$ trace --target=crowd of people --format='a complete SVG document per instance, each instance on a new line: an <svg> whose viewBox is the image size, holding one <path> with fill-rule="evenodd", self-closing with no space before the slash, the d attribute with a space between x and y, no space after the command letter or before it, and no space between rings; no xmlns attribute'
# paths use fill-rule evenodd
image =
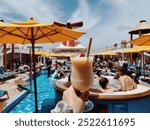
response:
<svg viewBox="0 0 150 130"><path fill-rule="evenodd" d="M67 73L68 74L71 70L69 69L71 69L69 65L68 64L67 66L65 61L62 63L57 61L57 59L55 62L51 62L53 61L49 58L46 59L45 68L43 69L47 70L47 76L50 77L50 76L54 79L60 79L65 77Z"/></svg>
<svg viewBox="0 0 150 130"><path fill-rule="evenodd" d="M94 64L94 70L93 70L97 76L97 78L101 87L101 89L96 90L102 92L106 92L123 91L128 91L133 89L136 88L136 84L138 84L138 78L139 78L137 74L138 73L136 69L136 71L131 69L129 66L129 64L126 58L125 57L123 61L120 57L118 60L109 59L105 60L97 60ZM108 86L108 84L109 80L101 75L109 75L114 76L114 79L118 79L119 83L120 83L120 87L118 88L117 89L110 86ZM93 91L93 88L92 89Z"/></svg>
<svg viewBox="0 0 150 130"><path fill-rule="evenodd" d="M126 58L122 59L121 58L115 59L108 58L106 59L101 59L97 58L93 63L93 72L95 76L96 74L96 78L99 82L99 84L98 88L90 88L89 91L104 92L105 92L126 91L134 89L139 82L138 80L141 75L141 72L140 59L137 59L137 64L134 68L131 66L129 66L129 64ZM68 82L64 84L67 88L68 87L71 85L70 72L71 74L71 64L67 64L67 61L61 62L56 61L52 61L52 59L48 58L46 58L46 61L44 65L42 65L39 63L36 64L37 71L39 71L43 68L46 72L47 70L47 77L50 77L54 79L60 79L65 77L68 76ZM103 76L107 76L109 75L114 76L114 79L118 79L118 80L120 83L120 88L115 88L111 86L108 85L110 80ZM17 69L17 71L27 71L31 68L27 65L25 65L20 63L20 65Z"/></svg>
<svg viewBox="0 0 150 130"><path fill-rule="evenodd" d="M99 82L99 88L90 88L90 91L105 92L109 92L124 91L128 91L134 89L139 82L138 80L141 75L141 70L137 69L138 68L132 69L134 68L130 67L128 62L126 58L123 59L123 60L120 58L115 60L110 58L111 59L97 59L93 64L93 72ZM45 65L45 70L47 70L47 76L50 77L50 76L55 79L60 79L65 77L68 76L68 81L64 84L67 88L68 87L71 85L70 72L71 74L71 64L67 65L65 60L63 63L57 61L53 62L52 61L49 57L48 59L47 57ZM108 75L114 76L114 79L118 79L118 80L120 84L120 88L115 88L111 86L108 85L109 81L105 76L109 76Z"/></svg>
<svg viewBox="0 0 150 130"><path fill-rule="evenodd" d="M75 96L71 97L83 103L79 103L80 104L84 105L84 104L88 97L89 91L101 93L110 93L120 91L129 91L134 89L137 87L139 76L141 76L141 68L139 59L138 62L139 63L134 66L134 65L131 66L128 62L126 58L122 59L121 58L117 59L110 59L112 58L106 59L96 59L93 63L93 75L98 82L97 86L95 87L90 87L87 91L83 92L79 92L78 90L74 89L71 83L71 62L69 65L67 61L61 62L51 60L53 59L47 58L46 57L46 61L44 65L40 63L36 63L37 72L38 70L39 72L42 68L43 69L47 72L47 77L50 77L54 79L59 79L63 78L68 77L68 81L63 84L64 86L68 88L67 91L65 91L62 98L70 104L71 103L67 95L68 94L71 92L72 93L74 93L74 95ZM109 78L106 77L111 75L115 80L116 78L119 84L117 87L111 86L109 83ZM17 67L16 71L24 70L28 71L30 68L30 66L26 65L20 63L20 66ZM82 105L81 107L78 111L80 112L83 107ZM75 105L80 106L78 103L76 104L72 104L73 106ZM144 68L148 68L145 64Z"/></svg>
<svg viewBox="0 0 150 130"><path fill-rule="evenodd" d="M121 58L115 59L110 58L104 59L99 59L99 58L95 60L93 64L93 72L97 77L98 82L99 80L99 86L101 86L100 88L96 90L96 88L94 91L94 88L91 88L91 91L107 92L120 91L126 91L134 89L139 82L138 83L139 76L143 75L141 73L140 59L137 59L137 63L136 65L128 66L130 65L127 60L126 58L122 59ZM71 71L71 64L66 64L68 63L67 61L61 62L56 61L52 61L52 59L48 58L46 58L46 61L44 65L39 63L36 64L37 71L39 71L43 68L46 72L47 70L47 77L50 77L54 79L60 79L70 75ZM109 80L104 77L103 78L103 74L105 76L109 75L114 76L114 79L118 79L120 82L120 84L121 88L119 89L112 88L111 86L108 86ZM25 65L21 63L20 62L20 66L17 67L16 71L25 72L23 71L28 71L30 70L30 66L29 65ZM146 68L149 72L149 69L145 64L144 68ZM70 83L68 83L64 84L68 87L69 87ZM69 79L70 80L70 76ZM68 81L70 82L72 81ZM132 82L133 80L133 84Z"/></svg>
<svg viewBox="0 0 150 130"><path fill-rule="evenodd" d="M110 93L119 91L123 91L124 92L129 91L135 89L138 82L137 78L130 69L129 69L127 60L121 61L121 59L117 60L119 61L114 61L110 59L106 60L97 60L97 61L93 63L93 72L95 76L96 74L96 79L94 79L98 81L97 87L91 87L87 90L82 92L74 88L71 83L71 73L69 73L68 77L68 81L63 84L67 89L64 92L62 97L62 101L58 102L56 106L51 112L62 112L57 110L63 110L63 112L82 112L84 111L84 107L86 102L87 102L89 94L90 91L100 93ZM114 79L117 79L120 86L114 87L110 85L109 84L109 80L107 77L112 71L114 74ZM64 108L66 109L61 109Z"/></svg>

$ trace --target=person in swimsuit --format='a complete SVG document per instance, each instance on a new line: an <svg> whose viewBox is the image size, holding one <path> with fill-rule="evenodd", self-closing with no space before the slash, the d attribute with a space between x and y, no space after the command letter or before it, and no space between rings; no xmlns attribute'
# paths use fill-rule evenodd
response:
<svg viewBox="0 0 150 130"><path fill-rule="evenodd" d="M117 70L118 72L119 77L120 75L119 79L121 87L118 89L121 91L125 91L134 90L132 89L136 88L136 84L134 82L132 78L127 75L126 74L126 70L121 67L120 66Z"/></svg>

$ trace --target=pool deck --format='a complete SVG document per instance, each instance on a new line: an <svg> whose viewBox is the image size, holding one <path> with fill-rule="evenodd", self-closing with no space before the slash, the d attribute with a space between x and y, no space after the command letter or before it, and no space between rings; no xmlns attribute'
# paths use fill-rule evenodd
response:
<svg viewBox="0 0 150 130"><path fill-rule="evenodd" d="M5 98L5 96L0 98L0 113L2 109L10 100L11 100L21 92L17 90L17 86L15 82L13 81L20 79L25 79L29 78L27 74L18 74L18 76L12 79L8 80L7 79L4 83L0 84L0 90L6 90L7 91L9 95L9 99L8 100L6 96Z"/></svg>
<svg viewBox="0 0 150 130"><path fill-rule="evenodd" d="M0 113L2 109L7 105L8 105L11 100L18 95L22 93L19 91L18 91L16 83L13 81L20 79L21 79L25 80L29 78L27 74L19 74L17 77L6 81L2 84L0 84L0 88L1 90L5 90L7 91L9 95L9 99L7 99L7 95L5 98L5 96L1 98L0 99ZM140 81L140 85L142 85L146 86L150 88L150 85L148 83ZM66 83L67 79L67 78L63 79L60 80L63 81L65 80Z"/></svg>

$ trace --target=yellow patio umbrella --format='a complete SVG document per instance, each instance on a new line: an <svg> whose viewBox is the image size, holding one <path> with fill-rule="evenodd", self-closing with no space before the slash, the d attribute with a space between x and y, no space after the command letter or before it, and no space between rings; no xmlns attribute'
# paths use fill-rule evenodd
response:
<svg viewBox="0 0 150 130"><path fill-rule="evenodd" d="M54 53L50 55L53 57L63 57L64 55L64 53Z"/></svg>
<svg viewBox="0 0 150 130"><path fill-rule="evenodd" d="M55 53L48 53L43 56L49 57L53 55Z"/></svg>
<svg viewBox="0 0 150 130"><path fill-rule="evenodd" d="M44 51L35 51L35 55L45 55L50 54L48 52Z"/></svg>
<svg viewBox="0 0 150 130"><path fill-rule="evenodd" d="M67 53L66 52L65 57L69 57L76 56L79 54L71 53Z"/></svg>
<svg viewBox="0 0 150 130"><path fill-rule="evenodd" d="M103 56L103 58L106 56L111 56L112 59L112 56L116 56L119 55L111 51L104 51L106 52L101 52L96 54L99 55Z"/></svg>
<svg viewBox="0 0 150 130"><path fill-rule="evenodd" d="M123 53L141 53L141 60L144 66L144 52L150 52L150 46L136 46L134 47L124 51Z"/></svg>
<svg viewBox="0 0 150 130"><path fill-rule="evenodd" d="M38 107L37 92L36 77L35 58L35 44L38 43L49 43L62 42L70 40L75 40L84 34L85 34L84 32L76 31L65 28L63 28L53 24L47 24L36 21L32 18L31 17L28 21L22 22L3 23L0 23L0 43L5 44L9 43L10 44L32 44L32 54L33 70L34 74L33 78L34 82L34 88L35 106L35 112L38 112Z"/></svg>
<svg viewBox="0 0 150 130"><path fill-rule="evenodd" d="M127 42L133 44L140 46L150 46L150 34L145 34L147 35L144 35L140 37L130 41ZM143 68L144 66L144 54L142 54L143 58ZM144 70L144 79L145 77L145 68ZM143 50L143 52L144 52L144 51Z"/></svg>
<svg viewBox="0 0 150 130"><path fill-rule="evenodd" d="M140 37L130 41L128 43L134 44L140 46L150 46L150 34L146 35L144 35Z"/></svg>
<svg viewBox="0 0 150 130"><path fill-rule="evenodd" d="M41 51L35 51L35 55L40 55L40 58L44 57L49 54L48 52L40 50Z"/></svg>
<svg viewBox="0 0 150 130"><path fill-rule="evenodd" d="M49 53L44 56L51 57L57 57L65 55L61 53Z"/></svg>
<svg viewBox="0 0 150 130"><path fill-rule="evenodd" d="M55 56L62 57L68 57L77 56L77 54L73 53L59 53Z"/></svg>
<svg viewBox="0 0 150 130"><path fill-rule="evenodd" d="M119 55L115 53L110 51L107 51L99 53L97 55L110 56L115 56Z"/></svg>
<svg viewBox="0 0 150 130"><path fill-rule="evenodd" d="M77 54L73 53L48 53L50 54L46 54L45 56L58 57L66 57L77 56Z"/></svg>
<svg viewBox="0 0 150 130"><path fill-rule="evenodd" d="M135 47L128 49L122 52L125 53L132 53L145 52L150 52L150 46L135 46Z"/></svg>

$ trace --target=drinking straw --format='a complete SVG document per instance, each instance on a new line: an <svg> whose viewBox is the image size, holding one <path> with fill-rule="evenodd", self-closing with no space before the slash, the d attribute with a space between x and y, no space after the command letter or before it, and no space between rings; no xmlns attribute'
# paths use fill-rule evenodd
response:
<svg viewBox="0 0 150 130"><path fill-rule="evenodd" d="M88 58L90 53L92 41L92 37L90 37L88 48L87 52L87 56Z"/></svg>

